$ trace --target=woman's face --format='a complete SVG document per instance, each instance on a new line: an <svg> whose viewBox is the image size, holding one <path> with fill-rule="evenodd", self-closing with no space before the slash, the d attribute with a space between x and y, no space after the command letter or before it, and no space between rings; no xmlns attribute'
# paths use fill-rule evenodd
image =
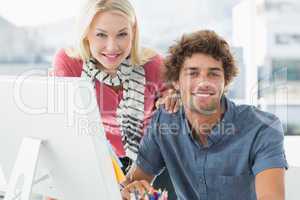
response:
<svg viewBox="0 0 300 200"><path fill-rule="evenodd" d="M105 12L96 14L91 24L89 31L87 35L87 39L89 43L90 49L92 56L103 66L98 66L101 67L107 72L112 74L116 72L116 70L120 64L130 53L132 45L133 35L133 28L127 16L121 12L115 11L109 11Z"/></svg>

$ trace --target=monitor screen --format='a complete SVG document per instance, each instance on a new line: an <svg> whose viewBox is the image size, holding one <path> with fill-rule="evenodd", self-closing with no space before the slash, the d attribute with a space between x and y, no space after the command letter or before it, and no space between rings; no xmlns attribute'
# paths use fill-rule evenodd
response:
<svg viewBox="0 0 300 200"><path fill-rule="evenodd" d="M114 173L106 138L104 132L100 117L93 86L88 82L78 78L36 77L10 77L4 76L0 78L0 95L1 101L0 108L1 112L0 135L0 166L2 166L3 174L4 178L9 182L21 144L24 138L34 138L42 141L39 151L35 172L35 178L32 185L32 189L33 193L41 194L45 196L49 196L64 200L85 199L105 199L110 200L121 199L118 185ZM21 152L26 152L31 147L25 147Z"/></svg>

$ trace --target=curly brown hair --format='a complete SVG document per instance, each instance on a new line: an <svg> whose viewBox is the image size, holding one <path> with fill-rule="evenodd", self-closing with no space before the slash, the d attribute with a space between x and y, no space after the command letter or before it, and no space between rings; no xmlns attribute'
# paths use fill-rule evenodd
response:
<svg viewBox="0 0 300 200"><path fill-rule="evenodd" d="M202 53L211 56L215 59L221 61L224 69L225 85L226 87L238 73L238 69L236 65L228 43L224 39L217 35L214 31L208 30L202 30L192 33L183 35L180 40L173 45L169 49L168 54L164 62L166 68L165 75L165 79L171 82L179 80L179 75L184 62L186 58L191 57L196 53Z"/></svg>

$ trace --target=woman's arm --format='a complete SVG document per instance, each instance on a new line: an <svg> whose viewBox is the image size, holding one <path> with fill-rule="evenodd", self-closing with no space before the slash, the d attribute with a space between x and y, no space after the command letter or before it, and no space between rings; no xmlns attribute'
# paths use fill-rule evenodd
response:
<svg viewBox="0 0 300 200"><path fill-rule="evenodd" d="M79 77L81 76L82 66L82 61L78 58L74 58L70 56L65 52L68 50L64 49L59 49L54 56L52 64L53 68L53 70L51 73L51 75L55 76L70 77Z"/></svg>

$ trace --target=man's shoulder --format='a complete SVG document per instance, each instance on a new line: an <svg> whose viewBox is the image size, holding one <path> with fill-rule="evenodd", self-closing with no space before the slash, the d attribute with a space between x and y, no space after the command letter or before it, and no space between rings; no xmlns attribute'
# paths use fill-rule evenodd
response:
<svg viewBox="0 0 300 200"><path fill-rule="evenodd" d="M178 121L180 121L182 118L182 114L181 109L178 109L178 111L173 113L169 113L166 109L165 111L164 105L160 105L158 109L156 110L153 118L154 118L156 122L162 122L175 121L173 120Z"/></svg>
<svg viewBox="0 0 300 200"><path fill-rule="evenodd" d="M235 105L234 107L235 119L246 126L250 126L253 125L257 127L262 127L262 126L266 127L267 126L271 126L272 128L272 125L277 124L281 125L281 123L278 117L275 115L269 112L264 111L252 105Z"/></svg>
<svg viewBox="0 0 300 200"><path fill-rule="evenodd" d="M156 138L156 141L161 144L167 142L168 144L173 143L170 141L177 140L179 135L185 135L186 131L184 123L184 119L186 119L181 115L183 115L182 111L180 108L177 112L171 113L165 110L163 106L160 106L156 111L153 117L151 122L147 128L147 133L151 133L151 137Z"/></svg>
<svg viewBox="0 0 300 200"><path fill-rule="evenodd" d="M163 108L165 107L161 105L155 112L151 123L151 128L160 129L155 131L163 131L163 132L171 130L172 132L175 131L177 132L180 128L183 120L182 113L181 109L180 108L177 112L171 113L170 113Z"/></svg>

